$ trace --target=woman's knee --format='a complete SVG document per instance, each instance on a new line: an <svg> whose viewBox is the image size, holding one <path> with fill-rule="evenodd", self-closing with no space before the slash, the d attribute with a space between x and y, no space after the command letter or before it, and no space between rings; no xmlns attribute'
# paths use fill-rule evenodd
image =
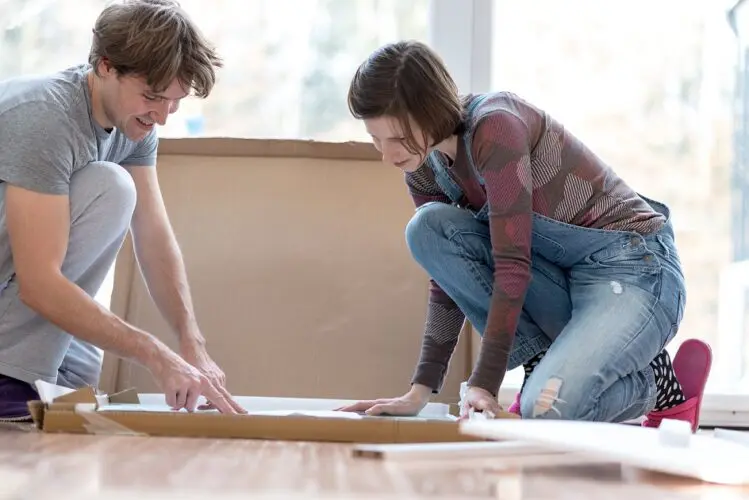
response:
<svg viewBox="0 0 749 500"><path fill-rule="evenodd" d="M445 221L451 214L452 206L444 203L434 202L423 205L418 208L413 216L406 225L405 232L406 243L413 257L419 262L430 250L433 251L440 240L446 239L446 235L443 226Z"/></svg>
<svg viewBox="0 0 749 500"><path fill-rule="evenodd" d="M414 259L420 262L429 258L431 254L441 251L453 233L479 224L469 211L441 202L430 202L419 207L406 226L405 235L407 245Z"/></svg>
<svg viewBox="0 0 749 500"><path fill-rule="evenodd" d="M522 418L529 419L574 420L589 420L593 418L595 403L596 391L591 388L595 385L594 376L583 376L561 375L547 376L543 379L538 379L532 384L528 384L521 395L520 408Z"/></svg>

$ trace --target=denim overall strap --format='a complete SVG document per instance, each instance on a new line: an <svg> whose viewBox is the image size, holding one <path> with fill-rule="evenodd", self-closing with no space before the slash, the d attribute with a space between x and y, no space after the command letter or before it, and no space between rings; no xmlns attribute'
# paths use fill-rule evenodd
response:
<svg viewBox="0 0 749 500"><path fill-rule="evenodd" d="M451 178L436 150L427 157L427 163L435 175L435 180L441 189L450 199L454 204L458 204L463 197L463 193L461 187Z"/></svg>
<svg viewBox="0 0 749 500"><path fill-rule="evenodd" d="M472 140L475 132L476 118L474 115L476 108L487 99L488 95L484 94L477 97L470 103L466 110L468 118L467 119L469 127L463 134L463 139L467 158L469 165L482 186L485 184L484 178L479 174L472 156Z"/></svg>
<svg viewBox="0 0 749 500"><path fill-rule="evenodd" d="M427 158L427 163L435 175L435 180L441 189L450 199L456 205L461 201L464 194L461 188L452 178L437 151L433 151ZM477 173L470 152L471 137L473 132L473 126L469 124L469 130L463 134L463 138L466 143L469 163L471 167L476 174L482 186L485 180ZM482 95L474 99L466 109L469 122L472 122L472 116L476 108L488 96ZM485 204L479 211L474 213L475 217L480 220L488 221L488 204Z"/></svg>
<svg viewBox="0 0 749 500"><path fill-rule="evenodd" d="M476 168L472 155L472 139L475 132L476 116L474 116L477 107L489 97L485 94L477 97L470 103L466 109L467 130L463 134L463 139L465 146L465 151L469 166L472 170L476 178L483 187L485 185L485 181ZM489 217L489 203L487 201L480 210L473 215L479 220L488 221Z"/></svg>

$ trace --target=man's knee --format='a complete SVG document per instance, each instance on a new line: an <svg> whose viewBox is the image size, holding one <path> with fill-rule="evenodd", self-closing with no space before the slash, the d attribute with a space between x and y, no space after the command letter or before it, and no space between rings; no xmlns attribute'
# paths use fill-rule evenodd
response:
<svg viewBox="0 0 749 500"><path fill-rule="evenodd" d="M71 184L71 201L73 214L80 216L92 209L108 220L128 225L134 211L137 195L133 180L129 173L121 166L111 162L93 162L74 174Z"/></svg>
<svg viewBox="0 0 749 500"><path fill-rule="evenodd" d="M103 350L89 343L76 338L73 338L58 370L58 385L71 388L79 388L89 386L97 387L101 374L103 359Z"/></svg>

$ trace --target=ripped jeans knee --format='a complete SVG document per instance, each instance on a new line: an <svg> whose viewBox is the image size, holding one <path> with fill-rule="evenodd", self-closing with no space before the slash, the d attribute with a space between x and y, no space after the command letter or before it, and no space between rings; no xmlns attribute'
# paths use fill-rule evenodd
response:
<svg viewBox="0 0 749 500"><path fill-rule="evenodd" d="M547 413L551 412L561 417L562 413L558 406L561 402L562 405L564 402L559 400L559 394L562 384L562 380L556 377L548 379L533 403L532 413L531 417L536 418L541 417Z"/></svg>
<svg viewBox="0 0 749 500"><path fill-rule="evenodd" d="M588 413L589 408L579 408L580 401L571 404L562 397L564 395L562 390L564 382L561 378L552 376L545 380L541 386L530 390L525 390L521 396L521 417L528 419L551 419L562 420L579 419L582 413Z"/></svg>

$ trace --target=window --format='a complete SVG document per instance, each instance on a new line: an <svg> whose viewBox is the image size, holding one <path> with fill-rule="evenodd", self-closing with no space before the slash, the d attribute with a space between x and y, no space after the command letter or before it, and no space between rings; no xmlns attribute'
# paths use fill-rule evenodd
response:
<svg viewBox="0 0 749 500"><path fill-rule="evenodd" d="M206 100L188 98L160 131L160 137L221 136L264 138L297 138L323 140L367 140L363 127L350 118L346 103L346 91L354 69L377 46L399 38L427 39L429 0L372 0L355 2L348 0L256 0L251 3L235 0L180 0L182 5L199 23L206 36L216 45L224 61L213 94ZM0 35L5 53L20 52L24 57L7 57L0 61L0 78L21 73L54 71L86 60L91 36L91 27L101 9L108 3L103 0L81 0L73 10L66 1L30 0L0 0L1 11L16 14L0 16Z"/></svg>
<svg viewBox="0 0 749 500"><path fill-rule="evenodd" d="M749 224L749 219L737 220L732 216L732 205L739 202L733 175L733 90L736 43L726 20L726 7L717 2L667 0L659 2L639 1L614 3L591 0L580 0L572 13L567 4L551 0L498 0L494 2L492 88L513 91L550 112L617 171L631 186L646 196L665 202L672 208L676 235L687 282L687 307L681 330L669 349L673 355L683 339L695 337L709 341L715 353L709 393L749 393L748 335L726 319L746 315L744 293L749 287L746 274L737 272L741 256L733 248L737 231Z"/></svg>

